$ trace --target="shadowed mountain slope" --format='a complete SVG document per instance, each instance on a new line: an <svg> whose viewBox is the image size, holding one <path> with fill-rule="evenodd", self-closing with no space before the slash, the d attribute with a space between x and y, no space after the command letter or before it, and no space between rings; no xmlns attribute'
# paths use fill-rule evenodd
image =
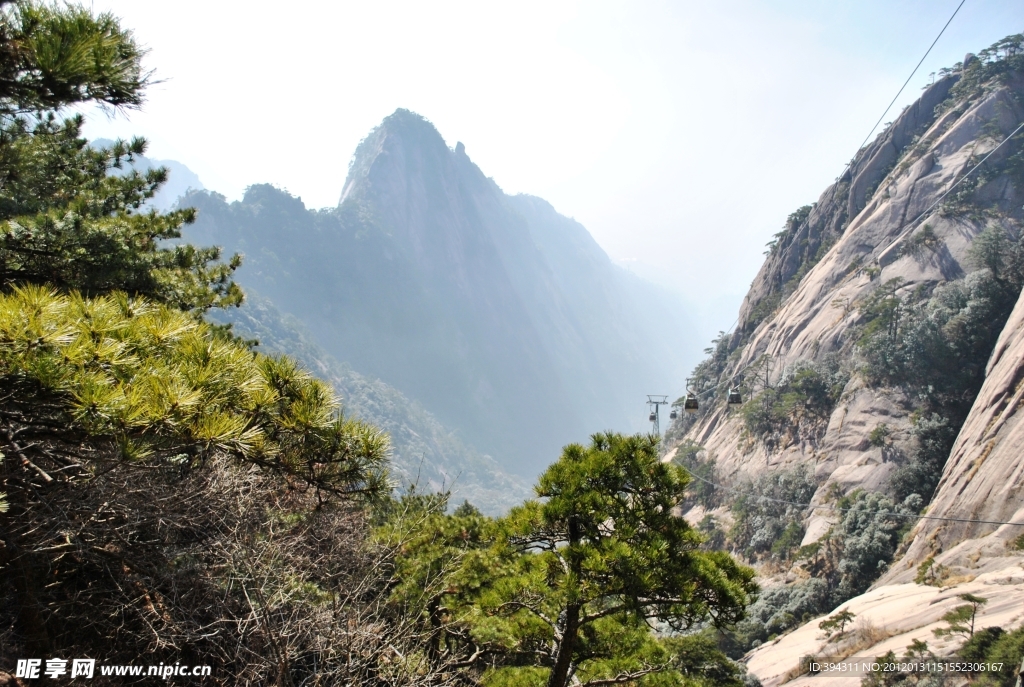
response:
<svg viewBox="0 0 1024 687"><path fill-rule="evenodd" d="M188 201L200 209L200 218L187 237L245 253L247 261L237 278L304 323L320 347L361 373L377 377L405 393L506 468L530 477L554 459L563 445L604 429L643 430L645 396L681 379L670 347L684 336L685 317L674 299L614 265L583 227L536 197L507 195L469 159L461 143L451 150L429 121L401 109L384 120L357 148L337 209L309 212L300 200L265 184L250 187L242 201L229 204L214 194L193 194Z"/></svg>
<svg viewBox="0 0 1024 687"><path fill-rule="evenodd" d="M432 415L399 391L379 380L362 375L336 360L313 341L307 329L294 317L283 314L267 300L250 292L242 308L211 313L212 318L221 323L232 322L234 334L259 340L259 350L264 353L290 355L319 377L329 382L342 400L345 414L371 423L387 432L391 440L391 477L401 490L413 485L420 491L451 490L451 504L456 505L466 499L488 513L499 514L530 497L533 492L525 481L504 471L489 457L481 455L466 445L451 431L440 424Z"/></svg>

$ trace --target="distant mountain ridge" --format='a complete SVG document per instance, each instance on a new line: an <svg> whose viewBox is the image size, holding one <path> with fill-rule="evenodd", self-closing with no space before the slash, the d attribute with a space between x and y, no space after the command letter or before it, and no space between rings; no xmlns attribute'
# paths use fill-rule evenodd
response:
<svg viewBox="0 0 1024 687"><path fill-rule="evenodd" d="M238 279L302 322L325 351L361 373L382 379L415 400L507 469L530 478L557 457L561 446L605 429L645 430L645 395L682 381L672 346L685 338L685 315L672 297L614 265L581 225L561 215L540 198L507 195L469 159L461 143L450 149L433 126L419 115L398 109L358 146L337 209L308 211L298 199L268 185L250 186L242 201L229 204L216 194L194 193L187 200L200 210L198 223L188 229L186 239L246 254Z"/></svg>
<svg viewBox="0 0 1024 687"><path fill-rule="evenodd" d="M243 337L258 339L260 352L290 355L318 377L330 382L341 398L345 414L371 423L389 434L392 446L391 477L400 491L414 487L421 491L451 491L452 506L467 500L487 513L498 514L530 497L531 491L526 482L502 470L493 459L476 453L416 403L382 381L364 376L336 360L315 343L306 328L293 317L282 313L268 300L250 291L243 308L214 312L210 318L221 323L232 323L234 333Z"/></svg>
<svg viewBox="0 0 1024 687"><path fill-rule="evenodd" d="M135 157L134 162L126 166L126 170L134 169L142 172L159 167L165 167L168 171L168 179L146 204L160 211L166 211L172 209L182 197L193 191L201 191L206 190L198 175L184 164L175 160L163 160L140 155ZM92 140L90 144L94 147L105 147L112 144L113 140L100 138Z"/></svg>

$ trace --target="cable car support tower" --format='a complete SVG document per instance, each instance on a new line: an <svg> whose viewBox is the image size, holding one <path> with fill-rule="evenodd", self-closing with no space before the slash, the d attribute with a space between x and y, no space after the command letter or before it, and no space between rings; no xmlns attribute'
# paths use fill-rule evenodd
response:
<svg viewBox="0 0 1024 687"><path fill-rule="evenodd" d="M648 395L648 403L650 410L649 420L653 423L653 433L660 438L659 405L668 405L667 395Z"/></svg>

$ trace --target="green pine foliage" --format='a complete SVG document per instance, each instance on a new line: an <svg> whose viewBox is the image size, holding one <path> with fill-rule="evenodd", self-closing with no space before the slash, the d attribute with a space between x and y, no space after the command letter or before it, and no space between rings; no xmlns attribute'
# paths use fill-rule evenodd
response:
<svg viewBox="0 0 1024 687"><path fill-rule="evenodd" d="M377 612L389 551L364 552L366 503L388 492L388 437L369 425L344 418L331 389L285 357L266 357L200 317L208 308L240 304L243 295L230 277L241 261L219 262L220 250L173 243L195 211L156 213L145 205L166 178L166 170L124 173L122 167L146 150L141 138L95 150L81 137L83 117L62 115L67 106L88 101L115 108L137 108L151 76L140 66L143 51L110 14L95 16L83 6L0 1L0 390L0 541L0 662L28 655L89 655L125 664L144 654L160 661L211 661L240 683L307 683L312 676L331 684L354 684L382 674L383 657L412 641ZM399 684L417 684L428 679L399 665L390 672ZM314 666L301 658L318 653Z"/></svg>
<svg viewBox="0 0 1024 687"><path fill-rule="evenodd" d="M954 635L959 635L968 639L973 638L975 631L975 622L979 608L987 603L988 599L968 593L958 595L959 599L968 603L952 610L943 615L942 620L948 624L945 628L938 628L932 631L938 637L942 637Z"/></svg>
<svg viewBox="0 0 1024 687"><path fill-rule="evenodd" d="M1016 684L1024 655L1024 627L1009 632L999 627L981 628L971 634L966 631L953 633L969 637L955 653L955 658L969 663L984 664L996 669L979 672L951 674L927 673L874 672L865 677L861 683L862 687L915 687L942 687L947 685L967 683L979 687L1012 687ZM930 661L943 660L930 650L926 642L915 640L906 649L902 659L912 661ZM953 621L961 624L968 621L972 614L972 605L959 608L966 610L946 614L956 616ZM880 663L896 661L895 652L890 652L876 660Z"/></svg>
<svg viewBox="0 0 1024 687"><path fill-rule="evenodd" d="M26 423L60 423L38 433L57 441L84 433L95 441L113 445L128 460L153 456L191 461L218 450L252 463L301 478L324 489L346 493L377 493L386 488L387 438L369 426L344 419L329 387L284 358L272 358L252 353L245 345L217 337L212 327L179 310L117 293L87 299L75 293L63 295L44 287L28 286L0 295L0 378L4 387L16 393L4 402L24 413Z"/></svg>
<svg viewBox="0 0 1024 687"><path fill-rule="evenodd" d="M536 684L563 687L572 679L584 685L612 679L648 684L678 684L680 653L655 638L647 624L656 620L680 631L704 622L725 626L743 617L744 609L755 589L753 571L734 562L726 553L701 550L702 537L672 511L684 500L687 480L683 469L658 461L657 443L653 437L598 434L588 446L571 444L540 479L536 491L541 500L529 501L496 521L468 511L447 515L420 506L395 508L404 517L390 518L377 535L389 543L410 539L398 561L402 582L396 589L394 602L417 617L427 641L426 657L437 662L459 656L482 672L485 685ZM410 521L417 536L402 533Z"/></svg>
<svg viewBox="0 0 1024 687"><path fill-rule="evenodd" d="M58 7L24 1L0 5L0 162L0 288L31 282L92 295L118 290L159 300L184 309L201 309L240 304L243 295L230 277L241 261L237 256L221 264L219 249L165 243L180 236L180 227L195 220L193 209L161 214L143 207L168 176L165 169L113 174L146 150L145 140L118 141L106 149L92 149L81 135L84 122L82 115L62 116L63 107L90 101L115 108L139 107L151 75L141 67L142 49L109 13L95 17L85 8L72 5Z"/></svg>
<svg viewBox="0 0 1024 687"><path fill-rule="evenodd" d="M963 645L958 652L958 656L965 661L1002 664L999 671L990 671L972 676L972 684L981 687L1013 687L1024 656L1024 626L1010 632L998 627L978 629Z"/></svg>
<svg viewBox="0 0 1024 687"><path fill-rule="evenodd" d="M825 620L819 623L818 627L824 631L829 635L836 633L840 636L844 633L846 627L857 615L847 609L844 609L832 615Z"/></svg>
<svg viewBox="0 0 1024 687"><path fill-rule="evenodd" d="M166 242L180 237L180 227L195 220L195 211L190 209L163 214L144 208L144 203L166 179L166 170L160 169L122 174L111 174L145 151L145 141L118 142L108 149L92 149L80 135L84 120L79 116L60 121L52 115L33 120L23 117L0 121L0 176L5 180L0 191L0 285L7 286L22 283L46 283L65 290L77 290L89 295L118 290L163 301L183 309L203 309L241 304L243 294L230 278L241 262L237 255L226 263L220 262L219 248L199 248L186 244L171 245Z"/></svg>
<svg viewBox="0 0 1024 687"><path fill-rule="evenodd" d="M140 66L144 51L135 41L131 32L121 27L117 19L108 12L95 16L84 7L74 5L60 6L24 1L14 2L7 0L0 8L0 116L53 109L67 105L91 101L118 108L137 108L142 102L142 94L152 77Z"/></svg>

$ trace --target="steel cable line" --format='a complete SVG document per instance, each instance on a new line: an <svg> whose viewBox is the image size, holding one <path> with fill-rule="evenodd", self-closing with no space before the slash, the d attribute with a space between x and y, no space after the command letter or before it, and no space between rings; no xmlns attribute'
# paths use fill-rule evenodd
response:
<svg viewBox="0 0 1024 687"><path fill-rule="evenodd" d="M886 247L887 249L896 243L913 230L918 222L923 219L962 183L976 171L998 150L1017 134L1024 129L1024 121L1016 129L1003 139L1000 143L958 180L927 208L911 221ZM955 16L966 1L962 0L959 5L917 65L911 75L901 88L893 102L897 99L902 91ZM714 387L694 395L698 397L712 394L718 390L718 383ZM734 373L733 378L741 374L757 362L752 360L750 363ZM733 330L740 320L738 316L727 333L731 334ZM893 104L891 103L879 120L879 123ZM868 136L868 139L877 127L877 123ZM1024 525L1024 523L1003 523L1007 524L1019 524Z"/></svg>
<svg viewBox="0 0 1024 687"><path fill-rule="evenodd" d="M955 10L913 70L873 127L862 143L859 147L857 152L864 148L868 141L874 133L878 126L895 103L922 64L964 4L967 0L962 0ZM851 160L844 169L843 173L852 166L853 160Z"/></svg>
<svg viewBox="0 0 1024 687"><path fill-rule="evenodd" d="M955 10L906 80L866 137L857 150L858 154L864 147L893 105L905 89L922 64L964 4L967 0L962 0ZM737 319L726 333L731 333L738 323L739 317ZM844 168L843 172L840 177L852 166L853 159Z"/></svg>
<svg viewBox="0 0 1024 687"><path fill-rule="evenodd" d="M1011 139L1024 129L1024 121L1017 128L1008 135L994 148L927 208L911 221L901 233L887 245L886 249L895 244L909 232L913 230L918 222L925 217L962 183L983 165L991 156ZM756 364L760 358L758 358L745 365L732 375L732 379L734 379ZM716 392L721 382L720 380L715 386L702 392L698 392L695 396L701 397ZM1024 524L1024 523L1008 523L1012 524Z"/></svg>
<svg viewBox="0 0 1024 687"><path fill-rule="evenodd" d="M918 215L889 245L893 245L910 231L954 190L977 170L999 149L1024 128L1024 121L1016 129L1003 139L1000 143L958 180L925 210ZM834 512L849 512L855 509L787 501L743 491L717 484L687 471L692 477L713 487L734 493L762 500L805 508L830 510ZM909 76L862 143L858 150L860 152L929 54L967 0L962 0ZM876 514L908 519L999 525L1024 526L1024 522L981 520L880 511ZM719 382L716 386L694 395L698 397L713 393L718 391ZM753 361L734 374L733 379L754 365ZM727 333L731 333L739 321L738 317ZM853 160L844 168L843 173L852 166Z"/></svg>
<svg viewBox="0 0 1024 687"><path fill-rule="evenodd" d="M990 157L1005 144L1018 133L1024 130L1024 121L1016 129L1007 136L994 148L962 177L958 180L925 210L916 217L891 241L882 252L886 251L914 229L917 223L924 218L950 194L954 190L983 164Z"/></svg>

